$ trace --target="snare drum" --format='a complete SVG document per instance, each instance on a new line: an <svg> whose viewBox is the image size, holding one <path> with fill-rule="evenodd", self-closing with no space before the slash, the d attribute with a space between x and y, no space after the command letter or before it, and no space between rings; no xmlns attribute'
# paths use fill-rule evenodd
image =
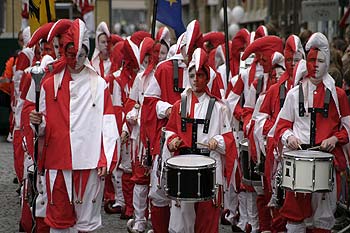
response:
<svg viewBox="0 0 350 233"><path fill-rule="evenodd" d="M212 199L215 197L216 189L216 161L212 158L206 156L190 154L192 155L181 155L169 158L165 163L165 175L166 181L165 190L166 194L169 198L184 201L203 201Z"/></svg>
<svg viewBox="0 0 350 233"><path fill-rule="evenodd" d="M254 186L262 186L262 180L260 175L256 173L255 169L256 165L256 163L252 160L251 159L249 155L248 148L249 143L248 139L244 139L240 141L240 162L243 175L242 180L243 183L247 185Z"/></svg>
<svg viewBox="0 0 350 233"><path fill-rule="evenodd" d="M283 157L283 167L282 182L281 187L297 192L307 193L312 192L328 192L332 191L333 187L333 154L318 151L304 150L294 151L284 152Z"/></svg>

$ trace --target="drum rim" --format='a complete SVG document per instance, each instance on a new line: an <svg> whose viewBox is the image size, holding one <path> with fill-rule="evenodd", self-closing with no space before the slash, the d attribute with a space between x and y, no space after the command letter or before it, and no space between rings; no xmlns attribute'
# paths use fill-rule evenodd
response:
<svg viewBox="0 0 350 233"><path fill-rule="evenodd" d="M179 165L171 164L168 162L170 159L174 159L175 157L182 156L190 157L192 155L179 155L177 156L173 156L167 159L166 159L165 163L165 167L168 167L183 170L201 170L205 168L216 168L216 161L215 159L208 156L200 155L196 155L198 156L202 156L206 158L209 158L214 163L198 166L192 166L180 167ZM195 155L194 153L193 155Z"/></svg>
<svg viewBox="0 0 350 233"><path fill-rule="evenodd" d="M307 157L300 157L287 155L283 154L282 157L282 159L290 159L294 161L307 161L311 162L318 161L333 161L334 157L335 156L323 157L311 157L313 156Z"/></svg>
<svg viewBox="0 0 350 233"><path fill-rule="evenodd" d="M297 158L301 160L307 160L311 159L320 160L326 160L333 159L334 157L334 155L330 153L321 151L303 150L295 150L291 151L284 151L282 155L283 159L284 157L289 158ZM309 155L311 156L307 157L305 155L301 156L293 153L297 153L298 152L302 153L309 152L313 153L317 152L321 154L316 157L313 155Z"/></svg>
<svg viewBox="0 0 350 233"><path fill-rule="evenodd" d="M194 198L186 198L176 197L170 196L170 195L166 193L166 195L169 199L177 201L188 202L193 202L206 201L215 199L215 194L212 194L214 195L208 197Z"/></svg>
<svg viewBox="0 0 350 233"><path fill-rule="evenodd" d="M333 190L333 184L332 187L329 189L324 189L316 190L318 189L312 190L304 189L296 188L298 189L293 189L289 187L287 187L282 184L280 186L284 189L288 191L302 193L312 193L316 192L323 193L332 192Z"/></svg>

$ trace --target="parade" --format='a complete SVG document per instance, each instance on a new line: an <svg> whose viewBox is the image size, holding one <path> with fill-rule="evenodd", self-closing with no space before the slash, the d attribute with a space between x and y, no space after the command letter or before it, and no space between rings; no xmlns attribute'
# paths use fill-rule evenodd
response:
<svg viewBox="0 0 350 233"><path fill-rule="evenodd" d="M204 31L201 19L193 18L185 25L181 18L181 1L169 0L149 1L153 8L149 27L141 28L129 32L112 29L111 22L95 21L94 10L99 1L83 0L72 2L82 15L76 18L56 18L54 1L24 1L22 3L22 23L18 38L20 49L7 59L0 81L0 102L7 102L9 111L7 141L12 144L10 155L13 162L9 169L18 188L10 191L18 196L19 204L12 203L21 215L12 217L19 227L10 232L67 233L100 232L103 228L108 214L110 232L149 233L217 233L222 232L281 233L317 233L350 232L350 166L349 162L350 116L350 42L335 35L330 39L331 26L326 31L303 28L299 33L280 33L270 23L244 27L243 17L249 1L238 1L243 5L234 7L230 16L224 9L228 9L227 0L222 2L222 31ZM35 7L42 13L45 7L46 18L40 17L32 25ZM341 28L345 28L350 8L338 20ZM236 21L229 26L228 17Z"/></svg>

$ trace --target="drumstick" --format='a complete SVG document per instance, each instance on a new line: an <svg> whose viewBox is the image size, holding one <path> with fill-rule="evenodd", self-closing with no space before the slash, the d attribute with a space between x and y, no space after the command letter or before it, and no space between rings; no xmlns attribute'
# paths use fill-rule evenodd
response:
<svg viewBox="0 0 350 233"><path fill-rule="evenodd" d="M299 149L302 150L303 150L300 144L298 144Z"/></svg>
<svg viewBox="0 0 350 233"><path fill-rule="evenodd" d="M204 147L209 147L209 145L204 143L198 142L196 142L197 145L206 146Z"/></svg>
<svg viewBox="0 0 350 233"><path fill-rule="evenodd" d="M309 150L316 150L320 149L320 146L317 146L313 147L307 149Z"/></svg>

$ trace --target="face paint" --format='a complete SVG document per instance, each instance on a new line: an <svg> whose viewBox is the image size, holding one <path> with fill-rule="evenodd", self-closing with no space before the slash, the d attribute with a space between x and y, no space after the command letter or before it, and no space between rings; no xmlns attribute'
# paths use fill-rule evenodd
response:
<svg viewBox="0 0 350 233"><path fill-rule="evenodd" d="M108 43L107 36L105 34L101 34L98 38L98 47L100 51L103 55L107 55L108 53Z"/></svg>
<svg viewBox="0 0 350 233"><path fill-rule="evenodd" d="M292 53L294 52L292 51L288 51L290 50L286 51L284 55L285 55L285 61L286 69L289 75L291 76L293 75L293 71L295 66L302 58L302 54L299 52Z"/></svg>
<svg viewBox="0 0 350 233"><path fill-rule="evenodd" d="M44 42L42 45L42 51L41 55L42 57L46 55L50 55L51 57L55 58L55 54L53 46L51 43Z"/></svg>
<svg viewBox="0 0 350 233"><path fill-rule="evenodd" d="M264 73L268 73L270 72L272 67L271 60L272 59L268 59L265 55L261 55L260 60L259 58L259 63L263 66L264 72Z"/></svg>
<svg viewBox="0 0 350 233"><path fill-rule="evenodd" d="M327 71L327 68L326 59L322 52L319 51L315 49L311 49L308 54L307 59L307 68L309 76L310 76L317 79L322 78Z"/></svg>
<svg viewBox="0 0 350 233"><path fill-rule="evenodd" d="M73 46L72 46L68 48L67 47L65 54L66 59L67 63L68 66L73 69L75 68L77 62L76 59L76 54L75 50Z"/></svg>
<svg viewBox="0 0 350 233"><path fill-rule="evenodd" d="M197 73L194 67L189 71L189 78L192 90L195 92L200 93L204 92L207 87L208 81L209 83L209 79L206 74L201 68Z"/></svg>

